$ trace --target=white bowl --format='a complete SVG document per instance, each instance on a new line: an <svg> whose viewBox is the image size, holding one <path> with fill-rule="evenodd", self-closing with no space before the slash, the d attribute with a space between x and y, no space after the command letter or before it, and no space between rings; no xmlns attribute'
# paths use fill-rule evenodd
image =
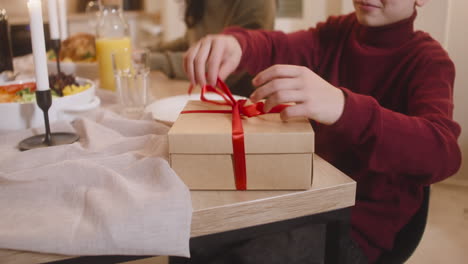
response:
<svg viewBox="0 0 468 264"><path fill-rule="evenodd" d="M79 76L85 78L91 79L93 80L98 78L99 74L98 62L79 62L65 61L61 61L60 64L61 72L68 74L72 74L75 76ZM49 74L57 74L57 66L56 61L52 61L48 60L47 65Z"/></svg>
<svg viewBox="0 0 468 264"><path fill-rule="evenodd" d="M81 85L88 83L91 84L91 87L79 93L62 97L53 98L52 104L48 112L50 123L61 120L72 121L81 114L90 110L97 108L100 104L100 99L95 94L95 86L94 82L88 79L76 77L76 81ZM44 122L43 111L37 106L36 102L31 102L27 103L0 103L0 130L7 131L31 128L44 126ZM4 85L33 82L36 80L24 80L5 83Z"/></svg>

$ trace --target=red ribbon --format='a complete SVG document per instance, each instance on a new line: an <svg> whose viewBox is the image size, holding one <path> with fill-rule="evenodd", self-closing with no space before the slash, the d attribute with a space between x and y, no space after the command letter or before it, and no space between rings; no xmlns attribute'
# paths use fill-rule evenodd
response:
<svg viewBox="0 0 468 264"><path fill-rule="evenodd" d="M208 102L213 104L231 106L231 110L194 110L182 111L181 114L190 113L232 113L232 133L233 155L234 170L236 187L237 190L247 190L246 181L246 166L245 155L244 134L241 115L248 117L252 117L269 113L279 113L289 105L278 105L276 106L268 112L264 112L264 102L259 102L254 104L246 105L247 100L244 99L240 100L236 100L227 86L223 81L218 78L216 87L209 85L203 86L201 92L201 101ZM216 93L224 100L222 101L209 100L204 95L209 92ZM190 86L189 93L190 94L194 86Z"/></svg>

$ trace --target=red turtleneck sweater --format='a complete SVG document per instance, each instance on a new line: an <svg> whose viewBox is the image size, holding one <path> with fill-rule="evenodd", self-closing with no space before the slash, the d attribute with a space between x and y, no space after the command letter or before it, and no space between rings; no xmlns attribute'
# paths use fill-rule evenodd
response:
<svg viewBox="0 0 468 264"><path fill-rule="evenodd" d="M254 75L273 64L287 64L302 65L311 69L333 85L342 89L346 96L344 111L339 120L331 126L314 125L316 136L316 153L357 181L356 204L352 211L352 236L361 246L371 262L375 261L383 251L391 249L396 234L410 219L422 202L422 187L447 178L458 170L461 162L461 153L456 141L460 133L460 126L452 120L453 102L454 65L442 47L427 34L413 29L416 12L411 18L383 27L366 27L359 24L354 14L329 18L327 22L318 24L316 28L287 34L280 32L248 31L238 28L227 29L224 33L234 35L240 43L243 51L240 68L244 68Z"/></svg>

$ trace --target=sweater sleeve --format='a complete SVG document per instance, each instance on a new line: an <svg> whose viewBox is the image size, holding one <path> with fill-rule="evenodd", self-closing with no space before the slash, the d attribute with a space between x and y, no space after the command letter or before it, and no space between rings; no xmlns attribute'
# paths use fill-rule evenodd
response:
<svg viewBox="0 0 468 264"><path fill-rule="evenodd" d="M224 31L225 34L233 35L238 41L242 50L242 57L239 65L238 70L246 70L250 75L255 75L261 71L275 64L292 64L308 66L311 68L315 63L310 50L304 50L307 46L312 49L316 46L314 42L314 35L315 31L312 29L308 31L302 31L291 34L286 34L279 31L247 30L237 27L233 27ZM294 48L296 52L291 52ZM302 43L309 42L306 44Z"/></svg>
<svg viewBox="0 0 468 264"><path fill-rule="evenodd" d="M319 23L316 27L291 33L286 33L279 31L253 30L248 30L237 27L226 28L223 33L234 36L238 41L241 47L243 53L238 70L247 70L250 74L255 75L261 71L275 64L288 64L305 66L315 71L319 65L319 60L322 47L327 47L336 41L342 34L343 24L348 23L345 17L335 17L331 16L326 22Z"/></svg>
<svg viewBox="0 0 468 264"><path fill-rule="evenodd" d="M425 184L431 184L444 179L456 173L461 164L461 151L456 141L461 131L460 126L452 119L453 105L453 100L452 96L455 71L453 64L444 51L440 51L441 54L432 53L431 61L421 65L420 70L414 73L409 85L409 96L407 105L408 113L404 114L392 111L383 107L372 97L355 93L345 88L342 88L346 96L344 112L338 121L328 128L336 131L354 146L361 160L367 163L369 170L380 173L405 175L415 181Z"/></svg>

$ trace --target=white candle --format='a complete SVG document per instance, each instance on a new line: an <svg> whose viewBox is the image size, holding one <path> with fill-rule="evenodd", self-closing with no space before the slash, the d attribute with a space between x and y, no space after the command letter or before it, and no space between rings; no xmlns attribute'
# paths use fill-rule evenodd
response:
<svg viewBox="0 0 468 264"><path fill-rule="evenodd" d="M60 23L60 39L63 40L67 39L68 35L67 20L67 5L66 0L58 0L59 17Z"/></svg>
<svg viewBox="0 0 468 264"><path fill-rule="evenodd" d="M48 9L49 27L50 35L51 39L59 39L59 26L58 22L57 5L57 0L48 0Z"/></svg>
<svg viewBox="0 0 468 264"><path fill-rule="evenodd" d="M31 41L32 45L33 57L35 69L36 83L37 90L42 91L49 89L49 84L46 53L44 33L43 25L42 8L41 0L30 0L27 4L29 12L30 22Z"/></svg>

